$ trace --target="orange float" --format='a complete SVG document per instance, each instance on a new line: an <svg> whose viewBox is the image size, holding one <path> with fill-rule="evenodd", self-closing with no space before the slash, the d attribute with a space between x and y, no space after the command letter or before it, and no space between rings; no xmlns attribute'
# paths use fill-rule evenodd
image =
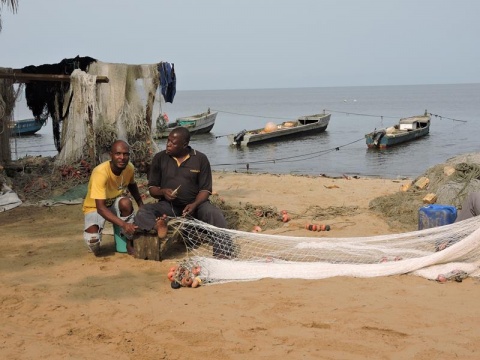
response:
<svg viewBox="0 0 480 360"><path fill-rule="evenodd" d="M181 282L182 286L186 287L190 287L192 285L193 281L193 279L189 277L185 277L187 278L183 278Z"/></svg>
<svg viewBox="0 0 480 360"><path fill-rule="evenodd" d="M252 230L252 232L257 233L261 232L262 230L260 226L254 226Z"/></svg>

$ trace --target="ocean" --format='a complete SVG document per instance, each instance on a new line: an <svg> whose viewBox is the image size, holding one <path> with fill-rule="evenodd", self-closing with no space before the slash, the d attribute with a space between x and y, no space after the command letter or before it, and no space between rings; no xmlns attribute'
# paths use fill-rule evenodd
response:
<svg viewBox="0 0 480 360"><path fill-rule="evenodd" d="M210 134L192 136L190 144L194 148L207 154L214 171L248 171L258 173L293 174L338 176L373 176L387 178L414 178L421 175L430 167L443 162L456 155L480 151L478 136L480 132L480 84L454 84L450 85L431 85L309 88L238 90L178 91L172 104L157 104L172 119L205 111L209 108L218 113L215 125ZM299 116L323 112L325 110L331 113L330 123L324 133L243 148L229 146L226 135L246 129L262 128L270 120L277 123L295 119ZM422 114L426 111L433 114L429 136L385 150L367 149L364 136L368 132L396 124L400 118ZM50 120L36 135L12 140L13 159L29 155L55 156L56 152L53 141L51 124ZM20 104L15 112L17 119L31 117L24 105ZM161 149L165 149L165 140L158 140Z"/></svg>

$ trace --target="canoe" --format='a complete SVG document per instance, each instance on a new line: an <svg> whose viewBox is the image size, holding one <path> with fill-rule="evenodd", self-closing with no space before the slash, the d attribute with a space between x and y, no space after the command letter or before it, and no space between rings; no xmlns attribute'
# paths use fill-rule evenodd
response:
<svg viewBox="0 0 480 360"><path fill-rule="evenodd" d="M172 129L179 126L186 127L192 135L195 134L202 134L210 132L214 126L217 114L217 112L211 112L209 108L206 112L189 116L177 118L175 122L169 123L161 120L157 124L157 130L155 134L154 133L154 138L163 138L168 136Z"/></svg>
<svg viewBox="0 0 480 360"><path fill-rule="evenodd" d="M280 124L269 123L263 128L248 131L244 130L236 134L231 134L227 136L230 145L235 146L247 146L255 144L280 140L288 138L305 136L308 135L324 132L328 126L331 114L325 113L318 114L303 116L294 121L286 121Z"/></svg>
<svg viewBox="0 0 480 360"><path fill-rule="evenodd" d="M35 120L34 118L30 118L32 119L27 119L17 120L13 121L13 123L11 129L11 136L21 136L32 135L39 131L45 124L45 122Z"/></svg>
<svg viewBox="0 0 480 360"><path fill-rule="evenodd" d="M400 119L398 124L385 129L375 130L372 132L365 135L366 141L368 148L378 148L383 149L406 142L414 140L429 134L430 122L431 116L426 111L424 115L414 116Z"/></svg>

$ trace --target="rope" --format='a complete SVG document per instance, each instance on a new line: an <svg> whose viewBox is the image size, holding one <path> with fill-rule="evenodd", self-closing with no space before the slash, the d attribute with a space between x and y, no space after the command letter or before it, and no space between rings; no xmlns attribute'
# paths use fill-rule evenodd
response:
<svg viewBox="0 0 480 360"><path fill-rule="evenodd" d="M384 118L393 118L395 119L402 118L404 117L398 116L388 116L382 115L366 114L349 112L339 111L327 109L325 109L325 111L333 113L340 113L348 115L355 115L369 117L378 117L383 119ZM441 119L446 119L458 122L465 122L463 123L469 122L466 120L456 119L436 114L431 113L427 113L431 116L438 117Z"/></svg>
<svg viewBox="0 0 480 360"><path fill-rule="evenodd" d="M348 112L340 111L325 109L325 111L329 112L340 113L348 115L353 115L369 117L378 117L383 119L384 118L392 118L397 119L402 117L398 116L389 116L381 115L367 114Z"/></svg>
<svg viewBox="0 0 480 360"><path fill-rule="evenodd" d="M454 199L462 199L466 195L464 192L470 182L474 179L480 179L480 165L471 163L460 163L455 166L455 171L453 180L460 183L463 183L463 187L459 190Z"/></svg>
<svg viewBox="0 0 480 360"><path fill-rule="evenodd" d="M467 120L463 120L451 118L435 114L431 113L428 113L432 116L439 117L441 121L441 119L446 119L458 122L464 122L464 123L468 122Z"/></svg>
<svg viewBox="0 0 480 360"><path fill-rule="evenodd" d="M262 160L247 162L232 163L214 164L210 165L213 167L218 166L225 166L246 165L248 171L250 164L262 164L269 163L286 162L290 162L302 160L307 160L321 156L329 153L334 151L338 151L342 148L358 142L364 140L364 138L360 138L349 143L332 148L315 152L309 154L292 156L280 158L276 158L267 160Z"/></svg>
<svg viewBox="0 0 480 360"><path fill-rule="evenodd" d="M215 109L210 109L213 111L217 112L230 114L235 115L243 116L261 118L270 119L289 120L293 120L290 118L283 118L275 116L274 117L257 115L240 113L226 111Z"/></svg>

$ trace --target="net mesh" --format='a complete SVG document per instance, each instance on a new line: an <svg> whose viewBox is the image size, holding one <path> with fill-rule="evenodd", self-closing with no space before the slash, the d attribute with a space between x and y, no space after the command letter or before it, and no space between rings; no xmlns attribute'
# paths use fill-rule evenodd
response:
<svg viewBox="0 0 480 360"><path fill-rule="evenodd" d="M63 122L61 141L61 151L56 160L56 165L70 164L82 159L89 159L91 163L96 164L106 159L112 143L118 139L126 140L130 145L132 152L131 160L136 166L142 162L149 161L153 153L157 152L158 148L152 137L152 119L158 112L153 106L158 90L159 82L159 75L156 64L141 65L115 64L97 61L89 65L88 73L76 68L72 73L70 90L66 97L71 98L71 102L64 103L63 113L67 114ZM107 76L110 82L100 84L96 83L97 75Z"/></svg>
<svg viewBox="0 0 480 360"><path fill-rule="evenodd" d="M173 233L182 239L187 249L187 256L181 263L181 268L193 269L199 266L201 270L197 276L205 283L209 284L236 281L258 280L263 278L308 279L319 279L339 276L362 277L384 276L410 273L430 279L451 278L470 276L478 277L480 273L480 216L456 223L407 233L367 237L342 238L310 237L292 237L240 231L227 229L220 229L194 219L174 218L169 221L169 228L173 229Z"/></svg>

